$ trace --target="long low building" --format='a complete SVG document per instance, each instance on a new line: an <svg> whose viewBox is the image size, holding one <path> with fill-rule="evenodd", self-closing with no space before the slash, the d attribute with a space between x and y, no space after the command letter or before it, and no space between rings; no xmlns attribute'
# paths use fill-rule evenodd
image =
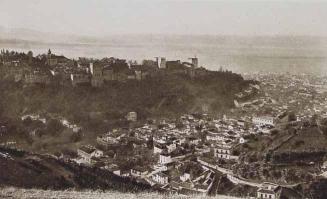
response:
<svg viewBox="0 0 327 199"><path fill-rule="evenodd" d="M258 126L269 125L274 126L275 124L275 119L273 117L267 116L263 116L259 117L253 117L252 120L253 124L258 125Z"/></svg>

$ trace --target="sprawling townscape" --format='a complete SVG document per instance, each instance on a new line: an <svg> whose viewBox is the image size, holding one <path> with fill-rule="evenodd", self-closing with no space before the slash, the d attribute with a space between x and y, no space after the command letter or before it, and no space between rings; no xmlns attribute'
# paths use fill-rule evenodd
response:
<svg viewBox="0 0 327 199"><path fill-rule="evenodd" d="M244 79L251 80L251 84L234 95L233 106L230 110L221 114L211 114L206 105L201 112L185 113L175 118L152 118L140 119L137 110L128 112L122 120L126 120L129 125L104 130L94 137L94 141L78 145L74 155L56 154L56 158L90 167L96 167L110 171L118 176L135 180L169 192L175 192L181 194L205 194L214 195L219 193L219 187L225 180L236 186L248 186L248 197L261 198L303 198L302 194L295 189L298 184L318 178L327 177L326 142L324 137L327 102L327 86L326 77L306 74L256 73L254 74L243 74ZM190 62L170 61L163 57L158 57L153 60L145 60L141 63L114 58L105 58L101 60L82 58L75 60L53 54L50 49L45 55L34 56L31 51L26 54L1 50L1 74L3 79L22 84L27 87L36 84L46 86L54 82L63 85L68 84L76 88L86 84L96 88L102 87L109 81L127 82L132 81L141 81L152 76L169 73L180 74L193 78L211 73L200 65L197 57L190 58ZM78 139L85 131L83 124L77 124L60 115L42 115L30 112L20 116L21 121L39 121L45 125L51 120L55 120ZM43 133L32 127L29 133L29 137L38 137ZM298 157L299 162L291 158L300 154L310 155L317 154L316 158ZM13 140L7 140L3 145L20 147ZM313 139L308 133L318 139L317 144L306 143L308 139ZM0 136L6 135L7 129L3 124L0 129ZM288 159L283 159L286 152L290 155Z"/></svg>
<svg viewBox="0 0 327 199"><path fill-rule="evenodd" d="M116 198L133 199L137 198L176 199L327 199L327 25L327 1L198 0L55 0L0 0L0 198L35 199L105 199Z"/></svg>

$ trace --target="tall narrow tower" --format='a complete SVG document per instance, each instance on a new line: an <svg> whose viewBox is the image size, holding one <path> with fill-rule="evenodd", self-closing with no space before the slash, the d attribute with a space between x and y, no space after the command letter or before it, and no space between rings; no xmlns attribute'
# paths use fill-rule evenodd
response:
<svg viewBox="0 0 327 199"><path fill-rule="evenodd" d="M155 57L156 61L156 63L157 67L160 67L159 58L161 57Z"/></svg>
<svg viewBox="0 0 327 199"><path fill-rule="evenodd" d="M166 68L166 58L165 57L161 57L160 66L160 68Z"/></svg>
<svg viewBox="0 0 327 199"><path fill-rule="evenodd" d="M90 62L89 65L89 69L91 74L93 75L94 73L94 67L92 62Z"/></svg>
<svg viewBox="0 0 327 199"><path fill-rule="evenodd" d="M198 58L196 56L188 59L191 59L191 62L194 68L197 68L198 66Z"/></svg>
<svg viewBox="0 0 327 199"><path fill-rule="evenodd" d="M27 55L28 55L28 63L30 66L33 62L33 52L31 51L29 51Z"/></svg>

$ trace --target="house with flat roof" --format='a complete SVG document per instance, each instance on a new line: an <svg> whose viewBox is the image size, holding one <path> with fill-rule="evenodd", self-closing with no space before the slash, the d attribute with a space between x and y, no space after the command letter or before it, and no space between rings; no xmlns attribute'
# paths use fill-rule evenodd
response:
<svg viewBox="0 0 327 199"><path fill-rule="evenodd" d="M145 167L137 166L133 168L132 168L130 172L131 172L131 175L135 177L142 177L146 176L149 172L149 169Z"/></svg>
<svg viewBox="0 0 327 199"><path fill-rule="evenodd" d="M93 158L98 158L102 156L103 156L103 151L99 150L94 147L90 146L83 146L77 150L78 156L80 156L82 160L86 163L91 164L93 162L92 159Z"/></svg>
<svg viewBox="0 0 327 199"><path fill-rule="evenodd" d="M257 198L262 199L277 199L278 193L278 191L279 185L272 183L265 182L260 186L262 187L257 190Z"/></svg>
<svg viewBox="0 0 327 199"><path fill-rule="evenodd" d="M169 176L164 172L159 172L157 173L153 175L152 174L152 179L156 182L160 184L168 184L169 182Z"/></svg>
<svg viewBox="0 0 327 199"><path fill-rule="evenodd" d="M291 198L293 199L304 198L302 194L291 188L285 187L280 186L276 184L268 182L264 182L261 186L257 191L257 197L255 198L262 199L278 199Z"/></svg>
<svg viewBox="0 0 327 199"><path fill-rule="evenodd" d="M220 143L214 146L214 157L215 157L219 159L228 159L226 160L234 159L238 159L238 156L233 156L232 153L232 146L230 144Z"/></svg>
<svg viewBox="0 0 327 199"><path fill-rule="evenodd" d="M269 116L263 116L259 117L253 117L252 120L253 124L257 125L258 126L270 125L273 126L275 125L275 121L273 117Z"/></svg>

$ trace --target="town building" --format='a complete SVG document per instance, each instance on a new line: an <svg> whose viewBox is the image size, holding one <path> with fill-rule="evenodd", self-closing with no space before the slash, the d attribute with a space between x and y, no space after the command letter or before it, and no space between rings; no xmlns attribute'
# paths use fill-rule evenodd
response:
<svg viewBox="0 0 327 199"><path fill-rule="evenodd" d="M170 153L176 150L177 146L176 143L170 142L172 143L168 143L166 146L168 154L169 153Z"/></svg>
<svg viewBox="0 0 327 199"><path fill-rule="evenodd" d="M269 183L263 183L259 189L257 191L257 198L260 199L278 199L278 190L279 186L277 184Z"/></svg>
<svg viewBox="0 0 327 199"><path fill-rule="evenodd" d="M160 184L168 184L169 182L169 177L166 173L162 172L159 172L157 173L153 175L152 174L152 179L156 182Z"/></svg>
<svg viewBox="0 0 327 199"><path fill-rule="evenodd" d="M86 163L91 164L92 162L92 158L98 158L102 156L103 156L103 151L99 150L94 147L90 146L83 146L77 150L78 156L80 156L82 160Z"/></svg>
<svg viewBox="0 0 327 199"><path fill-rule="evenodd" d="M49 49L48 51L46 64L50 66L61 65L62 65L68 62L70 60L68 59L67 58L63 56L59 56L52 54L51 50Z"/></svg>
<svg viewBox="0 0 327 199"><path fill-rule="evenodd" d="M97 138L97 142L99 145L105 147L103 148L108 148L110 146L115 145L119 143L119 140L118 139L107 134L106 135L98 136Z"/></svg>
<svg viewBox="0 0 327 199"><path fill-rule="evenodd" d="M159 156L159 164L164 165L172 162L173 161L171 155L168 153L163 152L163 154L162 152Z"/></svg>
<svg viewBox="0 0 327 199"><path fill-rule="evenodd" d="M154 143L153 148L153 152L154 154L161 153L166 149L166 146L163 144L158 143Z"/></svg>
<svg viewBox="0 0 327 199"><path fill-rule="evenodd" d="M0 125L0 136L2 136L6 134L7 134L7 127L4 125Z"/></svg>
<svg viewBox="0 0 327 199"><path fill-rule="evenodd" d="M158 69L157 65L156 67L155 67L147 65L133 65L129 68L134 71L135 75L135 79L137 80L141 80L145 79L150 75L154 74Z"/></svg>
<svg viewBox="0 0 327 199"><path fill-rule="evenodd" d="M139 166L134 167L136 168L131 169L131 175L135 177L145 177L149 172L147 168Z"/></svg>
<svg viewBox="0 0 327 199"><path fill-rule="evenodd" d="M137 120L137 113L135 112L129 112L126 117L127 120L129 121L136 122Z"/></svg>
<svg viewBox="0 0 327 199"><path fill-rule="evenodd" d="M154 67L158 67L158 65L157 61L151 60L143 60L142 65L147 66Z"/></svg>
<svg viewBox="0 0 327 199"><path fill-rule="evenodd" d="M183 182L184 182L191 179L191 176L189 172L184 172L183 175L180 176L180 180Z"/></svg>
<svg viewBox="0 0 327 199"><path fill-rule="evenodd" d="M71 74L71 81L73 86L76 86L82 84L89 84L90 82L90 75L86 73L73 73L75 74Z"/></svg>
<svg viewBox="0 0 327 199"><path fill-rule="evenodd" d="M206 136L206 140L209 141L222 141L226 140L226 139L223 133L219 132L208 131Z"/></svg>
<svg viewBox="0 0 327 199"><path fill-rule="evenodd" d="M114 72L113 68L109 66L105 66L102 72L102 74L104 81L113 81L114 79Z"/></svg>
<svg viewBox="0 0 327 199"><path fill-rule="evenodd" d="M50 81L48 75L37 71L33 72L35 73L31 73L25 74L25 83L28 84L46 84L50 83Z"/></svg>
<svg viewBox="0 0 327 199"><path fill-rule="evenodd" d="M91 85L94 87L100 87L102 86L104 82L103 71L103 67L100 65L92 63L90 63L91 82Z"/></svg>
<svg viewBox="0 0 327 199"><path fill-rule="evenodd" d="M214 149L214 155L216 158L223 159L231 159L231 146L226 144L218 144Z"/></svg>
<svg viewBox="0 0 327 199"><path fill-rule="evenodd" d="M194 58L188 58L191 59L191 63L193 68L198 68L198 58L196 57L192 57Z"/></svg>
<svg viewBox="0 0 327 199"><path fill-rule="evenodd" d="M327 161L324 161L321 167L321 169L324 173L325 172L327 171Z"/></svg>
<svg viewBox="0 0 327 199"><path fill-rule="evenodd" d="M160 63L159 67L165 69L167 67L166 64L166 58L165 57L161 57L160 62Z"/></svg>
<svg viewBox="0 0 327 199"><path fill-rule="evenodd" d="M260 126L269 125L274 126L275 124L274 118L269 116L264 116L260 117L253 117L252 120L253 124L258 125L256 126Z"/></svg>
<svg viewBox="0 0 327 199"><path fill-rule="evenodd" d="M188 138L187 136L187 142L191 145L197 145L201 142L201 138L193 136L189 136Z"/></svg>

